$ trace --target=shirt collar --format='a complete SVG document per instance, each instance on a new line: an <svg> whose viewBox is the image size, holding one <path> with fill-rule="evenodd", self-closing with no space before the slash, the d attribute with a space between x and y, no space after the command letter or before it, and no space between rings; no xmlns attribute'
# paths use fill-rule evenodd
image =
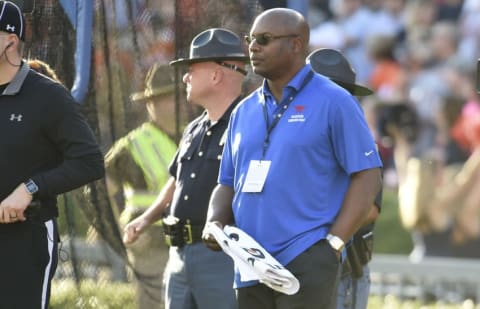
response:
<svg viewBox="0 0 480 309"><path fill-rule="evenodd" d="M210 126L212 126L220 122L224 122L228 123L229 119L230 119L230 115L233 110L238 103L240 102L242 97L240 96L233 101L221 117ZM211 120L209 120L207 111L205 109L201 115L201 121L198 123L203 123Z"/></svg>
<svg viewBox="0 0 480 309"><path fill-rule="evenodd" d="M9 96L15 95L19 92L24 82L26 77L30 70L29 64L22 60L22 64L20 68L12 80L3 92L2 95L11 95Z"/></svg>
<svg viewBox="0 0 480 309"><path fill-rule="evenodd" d="M310 64L305 64L297 73L287 84L284 88L284 90L288 88L293 89L297 92L299 90L303 82L303 81L311 70L312 70ZM261 96L265 101L265 96L272 96L272 95L268 87L268 85L266 79L264 79L263 82L261 89L260 90Z"/></svg>

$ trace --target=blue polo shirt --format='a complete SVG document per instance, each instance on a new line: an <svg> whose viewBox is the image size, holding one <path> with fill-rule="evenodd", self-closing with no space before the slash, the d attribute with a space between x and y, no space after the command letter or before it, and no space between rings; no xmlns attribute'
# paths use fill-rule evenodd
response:
<svg viewBox="0 0 480 309"><path fill-rule="evenodd" d="M219 174L219 183L233 187L235 192L232 206L236 225L251 236L278 260L282 265L286 265L297 256L318 241L325 238L341 207L352 173L382 166L381 161L362 111L356 99L345 90L321 75L315 74L302 89L298 91L311 70L310 65L305 65L283 90L283 98L294 97L269 136L270 143L262 160L272 161L262 192L258 193L241 192L251 160L261 160L267 129L264 113L264 104L267 108L269 124L282 107L271 94L266 83L243 100L232 113L230 121ZM236 286L244 286L240 282L236 279Z"/></svg>

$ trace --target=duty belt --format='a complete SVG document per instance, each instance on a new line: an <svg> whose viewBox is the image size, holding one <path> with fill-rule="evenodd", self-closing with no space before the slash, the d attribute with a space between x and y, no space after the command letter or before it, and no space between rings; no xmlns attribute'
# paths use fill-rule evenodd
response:
<svg viewBox="0 0 480 309"><path fill-rule="evenodd" d="M191 225L190 220L186 220L186 223L181 222L178 218L171 216L163 219L162 225L164 230L166 244L170 246L182 247L186 244L191 244L196 242L200 242L202 238L203 225Z"/></svg>

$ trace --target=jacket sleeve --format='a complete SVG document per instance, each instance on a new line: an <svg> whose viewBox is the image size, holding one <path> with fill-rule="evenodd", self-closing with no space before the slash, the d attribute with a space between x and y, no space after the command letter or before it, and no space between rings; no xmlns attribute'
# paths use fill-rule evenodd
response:
<svg viewBox="0 0 480 309"><path fill-rule="evenodd" d="M79 106L64 87L57 87L52 90L52 108L49 112L48 120L49 122L45 133L63 159L61 163L44 172L34 175L32 178L38 186L39 190L37 194L39 197L56 195L73 190L92 181L102 178L105 172L103 155L91 129L80 111Z"/></svg>

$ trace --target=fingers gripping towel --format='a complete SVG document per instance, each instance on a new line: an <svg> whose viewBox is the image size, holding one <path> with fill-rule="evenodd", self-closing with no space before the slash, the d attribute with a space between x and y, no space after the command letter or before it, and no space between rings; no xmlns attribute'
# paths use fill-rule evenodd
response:
<svg viewBox="0 0 480 309"><path fill-rule="evenodd" d="M231 257L239 271L240 275L241 281L257 280L275 290L288 295L292 295L299 291L299 282L293 274L285 268L251 237L240 229L232 226L225 226L223 230L219 228L216 224L211 223L207 225L207 231L213 235L225 253Z"/></svg>

